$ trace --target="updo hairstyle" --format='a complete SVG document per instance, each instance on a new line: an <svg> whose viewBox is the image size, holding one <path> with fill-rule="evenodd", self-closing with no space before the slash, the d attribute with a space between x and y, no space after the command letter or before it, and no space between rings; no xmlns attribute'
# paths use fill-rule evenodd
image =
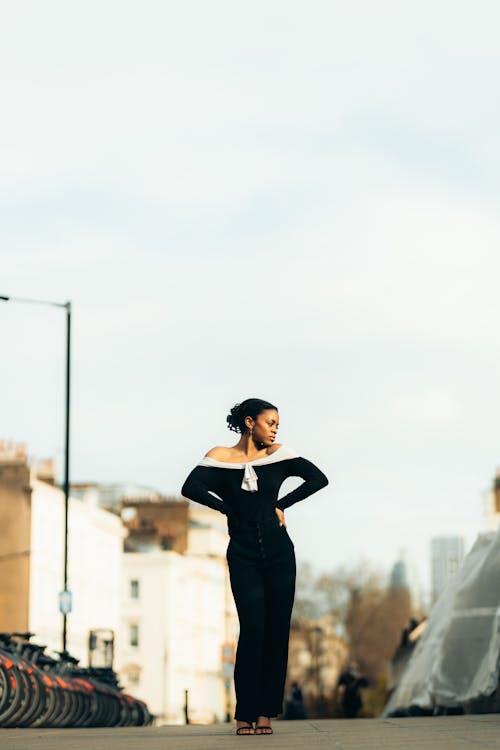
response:
<svg viewBox="0 0 500 750"><path fill-rule="evenodd" d="M255 420L259 414L268 409L272 409L277 410L277 407L267 401L256 398L249 398L240 403L234 404L226 418L228 428L233 431L240 433L248 431L245 421L245 417L249 416Z"/></svg>

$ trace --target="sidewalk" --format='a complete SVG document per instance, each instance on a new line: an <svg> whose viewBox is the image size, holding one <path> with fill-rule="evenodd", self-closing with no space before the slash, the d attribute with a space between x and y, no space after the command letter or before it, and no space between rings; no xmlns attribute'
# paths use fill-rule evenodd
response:
<svg viewBox="0 0 500 750"><path fill-rule="evenodd" d="M238 748L256 745L291 750L313 750L317 748L328 750L424 750L486 750L490 748L500 748L500 714L465 716L377 720L373 719L347 720L275 721L273 736L235 736L233 724L170 726L154 728L139 728L71 730L0 730L0 750L219 750L223 748Z"/></svg>

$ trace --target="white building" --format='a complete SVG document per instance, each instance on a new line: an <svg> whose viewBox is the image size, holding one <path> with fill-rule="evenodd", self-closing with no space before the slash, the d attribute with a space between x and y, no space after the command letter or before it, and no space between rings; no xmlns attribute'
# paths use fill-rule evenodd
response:
<svg viewBox="0 0 500 750"><path fill-rule="evenodd" d="M91 503L120 514L120 511L123 498L145 498L147 497L153 501L160 499L160 493L152 488L134 483L130 482L101 483L93 482L80 482L71 484L71 495L83 501Z"/></svg>
<svg viewBox="0 0 500 750"><path fill-rule="evenodd" d="M436 537L431 539L431 563L432 585L432 601L435 602L449 581L455 574L458 570L464 558L464 538L456 536L448 536L446 537Z"/></svg>
<svg viewBox="0 0 500 750"><path fill-rule="evenodd" d="M68 520L68 587L72 593L73 608L67 619L67 650L87 664L89 631L93 629L110 629L117 633L120 620L120 588L123 540L125 532L120 518L96 506L70 497ZM29 629L36 634L36 639L52 648L61 649L61 616L58 611L58 595L62 588L63 572L64 492L33 477L31 484L32 490L31 558L29 616Z"/></svg>
<svg viewBox="0 0 500 750"><path fill-rule="evenodd" d="M224 643L237 644L238 621L230 586L225 554L228 542L226 519L209 508L189 507L188 545L185 553L162 549L124 553L122 588L122 626L118 643L117 664L122 683L130 692L146 701L150 709L157 717L158 723L185 724L185 703L187 695L189 719L191 723L207 723L224 720L229 712L231 720L234 710L234 688L232 680L222 676L221 650Z"/></svg>
<svg viewBox="0 0 500 750"><path fill-rule="evenodd" d="M51 461L30 465L24 446L0 444L0 565L0 630L34 632L37 642L46 644L49 650L60 650L62 646L62 616L59 610L59 594L63 587L64 534L64 494L55 484L54 467ZM68 521L68 586L73 596L73 610L67 617L67 649L83 662L87 663L89 630L100 628L117 631L119 620L122 549L125 532L120 518L90 503L70 497Z"/></svg>
<svg viewBox="0 0 500 750"><path fill-rule="evenodd" d="M113 630L116 636L115 665L125 689L145 700L161 722L184 724L186 694L191 723L221 721L234 713L232 673L222 671L222 647L230 643L234 652L238 634L238 620L230 587L226 556L228 540L226 517L208 508L176 499L166 501L154 492L144 497L143 515L138 514L132 553L123 551L128 532L118 514L99 507L101 495L95 486L87 485L77 497L69 497L68 584L73 596L73 610L68 616L67 645L70 652L87 664L89 630ZM62 617L58 608L58 597L63 585L64 516L64 493L55 485L52 462L29 466L24 446L0 446L0 630L32 631L51 651L62 648ZM124 515L134 513L133 506L124 509Z"/></svg>

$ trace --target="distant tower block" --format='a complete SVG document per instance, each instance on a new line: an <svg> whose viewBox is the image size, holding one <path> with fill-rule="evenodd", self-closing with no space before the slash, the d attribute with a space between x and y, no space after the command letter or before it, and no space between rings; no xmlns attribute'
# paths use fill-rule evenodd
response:
<svg viewBox="0 0 500 750"><path fill-rule="evenodd" d="M500 469L497 469L497 472L491 487L487 492L486 497L486 521L487 529L491 531L496 531L500 526Z"/></svg>
<svg viewBox="0 0 500 750"><path fill-rule="evenodd" d="M407 567L406 563L403 559L399 559L393 566L390 577L390 587L393 589L404 589L409 590Z"/></svg>
<svg viewBox="0 0 500 750"><path fill-rule="evenodd" d="M436 537L431 539L431 561L432 583L432 601L435 602L450 580L459 568L464 558L464 538L456 536L451 536L447 537Z"/></svg>

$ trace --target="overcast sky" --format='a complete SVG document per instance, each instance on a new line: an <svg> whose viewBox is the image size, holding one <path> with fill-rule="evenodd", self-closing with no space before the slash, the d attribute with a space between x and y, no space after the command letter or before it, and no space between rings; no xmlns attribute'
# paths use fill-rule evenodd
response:
<svg viewBox="0 0 500 750"><path fill-rule="evenodd" d="M235 445L238 437L226 428L225 417L231 405L252 395L272 401L280 408L279 438L326 471L330 485L285 513L298 558L322 570L361 559L387 572L402 550L422 590L429 590L429 539L434 534L461 534L469 546L484 524L483 497L499 464L500 185L499 6L495 0L402 2L398 0L210 2L117 1L55 2L3 2L0 21L0 188L1 294L72 301L74 309L71 473L73 480L134 481L177 495L185 476L212 445ZM0 436L26 443L31 456L55 457L62 473L63 439L64 316L62 311L3 303L0 308L2 346Z"/></svg>

